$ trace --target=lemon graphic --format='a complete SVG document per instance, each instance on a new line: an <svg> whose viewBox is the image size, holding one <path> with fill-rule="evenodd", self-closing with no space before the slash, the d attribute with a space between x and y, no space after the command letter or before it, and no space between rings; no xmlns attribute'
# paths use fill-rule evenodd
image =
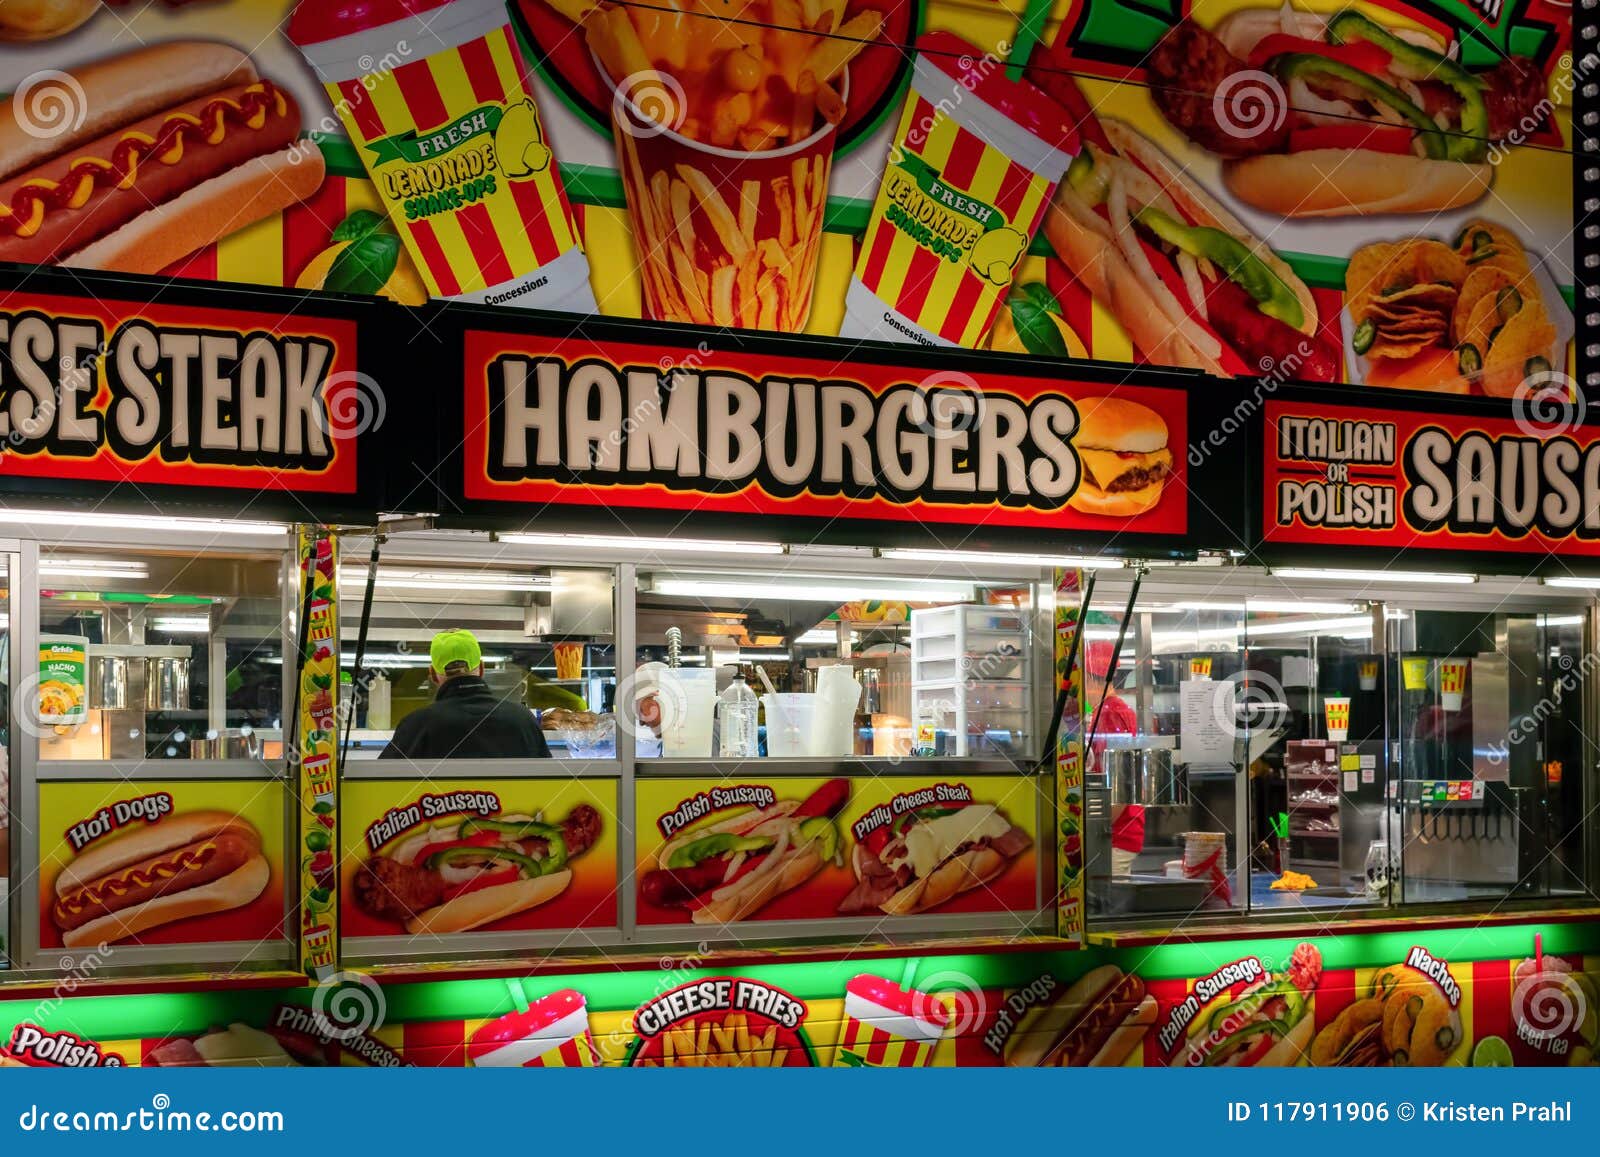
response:
<svg viewBox="0 0 1600 1157"><path fill-rule="evenodd" d="M506 108L494 133L494 147L502 169L510 179L524 179L546 169L551 161L551 151L544 145L535 107L530 100L524 100Z"/></svg>
<svg viewBox="0 0 1600 1157"><path fill-rule="evenodd" d="M428 300L429 294L407 253L401 249L393 271L383 285L375 290L377 294L403 305L416 306L424 304ZM330 269L339 255L353 241L337 241L312 258L297 277L295 283L296 289L319 290L323 288Z"/></svg>
<svg viewBox="0 0 1600 1157"><path fill-rule="evenodd" d="M1034 353L1024 342L1017 328L1013 312L1010 308L1003 307L998 313L987 337L986 345L991 351L1025 354ZM1060 334L1069 356L1083 358L1088 358L1087 346L1061 315L1050 311L1046 315Z"/></svg>
<svg viewBox="0 0 1600 1157"><path fill-rule="evenodd" d="M1502 1037L1490 1035L1478 1041L1473 1050L1471 1060L1472 1067L1514 1067L1514 1059L1507 1043Z"/></svg>
<svg viewBox="0 0 1600 1157"><path fill-rule="evenodd" d="M1004 287L1010 284L1013 271L1027 245L1027 238L1021 233L1008 227L1002 227L993 230L980 237L974 245L969 256L969 262L978 275L998 287Z"/></svg>

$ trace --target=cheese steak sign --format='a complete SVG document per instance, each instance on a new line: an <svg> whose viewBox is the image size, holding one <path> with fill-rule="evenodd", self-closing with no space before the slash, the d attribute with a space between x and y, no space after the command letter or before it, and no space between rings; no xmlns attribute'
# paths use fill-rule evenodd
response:
<svg viewBox="0 0 1600 1157"><path fill-rule="evenodd" d="M1544 432L1509 419L1394 410L1376 411L1324 404L1274 401L1266 406L1263 537L1267 543L1576 555L1600 555L1600 426Z"/></svg>
<svg viewBox="0 0 1600 1157"><path fill-rule="evenodd" d="M286 314L28 294L23 308L0 308L0 477L82 482L156 484L350 496L357 490L356 438L337 423L338 390L356 384L356 327L353 321Z"/></svg>
<svg viewBox="0 0 1600 1157"><path fill-rule="evenodd" d="M645 344L469 331L466 337L465 488L469 500L845 520L914 520L919 524L1181 536L1187 529L1186 395L1174 388L1052 380L1011 374L974 374L746 350L710 352Z"/></svg>

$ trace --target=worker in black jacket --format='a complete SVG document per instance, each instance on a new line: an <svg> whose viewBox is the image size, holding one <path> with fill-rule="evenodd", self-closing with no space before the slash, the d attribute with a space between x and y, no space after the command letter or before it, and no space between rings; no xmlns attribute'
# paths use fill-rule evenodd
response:
<svg viewBox="0 0 1600 1157"><path fill-rule="evenodd" d="M379 758L404 758L418 761L445 758L548 758L551 754L531 711L519 701L497 699L483 677L482 651L476 638L467 630L450 630L435 635L430 645L431 679L439 687L433 703L404 717Z"/></svg>

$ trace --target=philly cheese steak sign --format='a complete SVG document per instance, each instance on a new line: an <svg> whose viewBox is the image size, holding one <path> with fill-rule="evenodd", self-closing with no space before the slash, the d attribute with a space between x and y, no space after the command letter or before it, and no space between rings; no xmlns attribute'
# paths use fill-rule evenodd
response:
<svg viewBox="0 0 1600 1157"><path fill-rule="evenodd" d="M1535 554L1600 555L1600 427L1540 428L1530 421L1472 415L1366 409L1323 404L1273 401L1266 406L1264 493L1264 540L1269 543L1486 551Z"/></svg>
<svg viewBox="0 0 1600 1157"><path fill-rule="evenodd" d="M356 439L339 426L341 383L356 383L356 326L348 320L100 299L12 295L0 310L0 476L78 482L161 484L348 496L357 489Z"/></svg>
<svg viewBox="0 0 1600 1157"><path fill-rule="evenodd" d="M1178 535L1187 531L1186 398L1180 389L943 370L750 350L725 351L469 331L466 337L465 490L471 500L839 519L916 519L920 524Z"/></svg>

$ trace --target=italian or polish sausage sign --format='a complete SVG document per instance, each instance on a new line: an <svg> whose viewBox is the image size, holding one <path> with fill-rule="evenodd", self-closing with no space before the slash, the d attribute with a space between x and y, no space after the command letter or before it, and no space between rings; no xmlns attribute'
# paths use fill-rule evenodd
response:
<svg viewBox="0 0 1600 1157"><path fill-rule="evenodd" d="M472 500L830 519L914 519L924 524L1174 535L1187 531L1187 397L1181 389L965 372L745 349L734 351L469 331L466 336L465 495Z"/></svg>
<svg viewBox="0 0 1600 1157"><path fill-rule="evenodd" d="M358 392L355 322L314 316L29 294L9 296L0 310L0 477L107 483L163 484L350 496L357 488L355 424L341 421L353 401L368 406L371 398L339 398L340 390Z"/></svg>
<svg viewBox="0 0 1600 1157"><path fill-rule="evenodd" d="M1274 401L1266 406L1263 538L1270 543L1579 555L1600 555L1600 427L1548 423L1531 409L1523 420Z"/></svg>

